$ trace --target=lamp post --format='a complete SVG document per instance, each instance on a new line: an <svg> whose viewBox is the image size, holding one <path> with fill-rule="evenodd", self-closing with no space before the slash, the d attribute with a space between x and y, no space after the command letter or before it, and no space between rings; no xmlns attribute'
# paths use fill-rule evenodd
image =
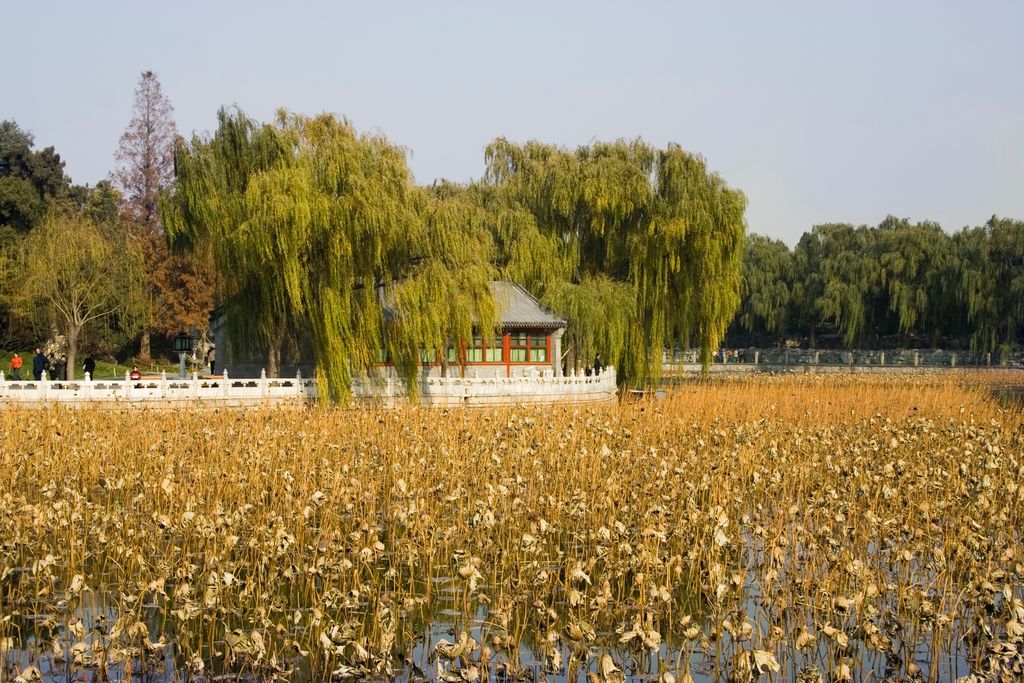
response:
<svg viewBox="0 0 1024 683"><path fill-rule="evenodd" d="M184 379L186 375L185 366L186 355L192 351L193 343L193 338L189 335L185 333L181 333L175 337L174 346L179 355L179 378Z"/></svg>

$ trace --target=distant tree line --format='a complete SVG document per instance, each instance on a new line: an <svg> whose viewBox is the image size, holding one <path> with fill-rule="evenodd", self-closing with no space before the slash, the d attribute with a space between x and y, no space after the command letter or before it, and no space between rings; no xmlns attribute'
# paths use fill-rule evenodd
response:
<svg viewBox="0 0 1024 683"><path fill-rule="evenodd" d="M912 223L908 220L889 217L876 227L844 224L821 224L803 235L793 250L782 242L757 234L747 236L742 269L741 304L728 333L728 344L769 346L796 343L811 347L831 346L877 348L889 346L967 348L979 353L1009 354L1017 350L1024 336L1024 222L994 217L983 225L948 234L933 222Z"/></svg>

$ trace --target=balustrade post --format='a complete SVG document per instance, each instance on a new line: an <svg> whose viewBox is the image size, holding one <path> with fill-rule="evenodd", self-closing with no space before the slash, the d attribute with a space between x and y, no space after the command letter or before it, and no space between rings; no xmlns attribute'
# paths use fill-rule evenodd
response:
<svg viewBox="0 0 1024 683"><path fill-rule="evenodd" d="M259 386L261 398L266 398L268 389L267 377L265 368L261 370Z"/></svg>
<svg viewBox="0 0 1024 683"><path fill-rule="evenodd" d="M130 380L130 371L126 369L124 377L124 381L122 385L122 393L124 398L126 399L130 398L131 391Z"/></svg>
<svg viewBox="0 0 1024 683"><path fill-rule="evenodd" d="M160 392L161 398L166 398L168 389L166 371L161 369L160 382Z"/></svg>
<svg viewBox="0 0 1024 683"><path fill-rule="evenodd" d="M951 355L951 367L955 367L956 365L957 355L954 351Z"/></svg>
<svg viewBox="0 0 1024 683"><path fill-rule="evenodd" d="M919 366L920 362L920 356L919 351L914 350L914 365L915 367Z"/></svg>
<svg viewBox="0 0 1024 683"><path fill-rule="evenodd" d="M991 366L991 352L986 353L986 366Z"/></svg>
<svg viewBox="0 0 1024 683"><path fill-rule="evenodd" d="M227 369L223 370L222 391L222 395L226 398L229 394L229 378Z"/></svg>
<svg viewBox="0 0 1024 683"><path fill-rule="evenodd" d="M880 365L883 366L885 365L885 353L883 350L880 354Z"/></svg>
<svg viewBox="0 0 1024 683"><path fill-rule="evenodd" d="M759 363L760 352L759 350L755 350L754 355L754 364L756 367Z"/></svg>
<svg viewBox="0 0 1024 683"><path fill-rule="evenodd" d="M199 392L200 388L198 374L197 370L192 372L190 391L194 399L199 399Z"/></svg>

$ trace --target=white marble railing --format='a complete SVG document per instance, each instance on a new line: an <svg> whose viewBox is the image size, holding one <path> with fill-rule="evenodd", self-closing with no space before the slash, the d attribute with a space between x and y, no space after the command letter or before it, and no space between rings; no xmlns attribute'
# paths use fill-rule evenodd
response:
<svg viewBox="0 0 1024 683"><path fill-rule="evenodd" d="M267 378L263 372L258 379L231 379L226 372L221 376L199 377L195 373L188 379L169 377L164 372L159 376L132 380L126 375L124 380L92 380L87 374L85 379L64 381L43 379L39 381L7 381L0 372L0 403L32 404L37 403L161 403L171 405L210 402L237 405L264 402L298 402L316 398L315 382L300 377L275 379Z"/></svg>
<svg viewBox="0 0 1024 683"><path fill-rule="evenodd" d="M419 380L419 400L421 404L441 407L461 405L510 405L530 403L597 402L613 400L618 396L615 369L608 366L599 375L589 376L584 375L559 377L548 374L540 374L517 377L432 377ZM354 382L353 393L356 398L371 401L379 401L390 404L406 401L406 385L399 379L389 377L374 381Z"/></svg>
<svg viewBox="0 0 1024 683"><path fill-rule="evenodd" d="M129 404L174 406L201 403L213 403L221 405L243 405L273 403L306 403L315 401L317 394L316 381L298 376L294 378L267 378L264 371L259 378L229 378L226 372L219 376L198 377L195 373L188 379L172 378L163 373L158 377L117 380L72 380L8 381L0 372L0 404L95 404L106 405ZM432 406L479 405L510 405L526 403L593 402L612 400L617 396L615 368L606 368L600 375L559 377L541 375L507 378L426 378L419 381L419 403ZM365 380L353 382L353 396L360 401L393 405L406 401L406 387L400 380L389 378L376 381Z"/></svg>

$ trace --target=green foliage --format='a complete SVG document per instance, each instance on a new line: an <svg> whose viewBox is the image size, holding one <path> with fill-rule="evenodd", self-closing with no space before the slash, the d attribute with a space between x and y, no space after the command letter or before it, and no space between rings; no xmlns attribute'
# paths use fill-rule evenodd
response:
<svg viewBox="0 0 1024 683"><path fill-rule="evenodd" d="M0 326L5 344L28 344L34 336L50 336L50 328L40 329L34 309L20 296L19 287L24 276L23 241L49 212L74 212L83 208L94 221L106 223L116 216L116 195L111 199L109 183L101 182L94 187L71 185L63 170L64 163L52 147L35 151L33 136L12 121L2 121L0 125L0 245Z"/></svg>
<svg viewBox="0 0 1024 683"><path fill-rule="evenodd" d="M953 240L935 222L914 223L889 216L875 233L882 283L888 293L888 309L897 316L899 333L941 331L948 316L955 307L956 298L949 295L956 290L950 276L953 265Z"/></svg>
<svg viewBox="0 0 1024 683"><path fill-rule="evenodd" d="M866 331L873 330L875 321L873 303L878 294L881 278L881 273L875 252L870 228L865 227L855 228L849 225L815 226L823 235L824 257L821 262L824 290L818 302L818 310L838 327L845 345L850 348L858 344Z"/></svg>
<svg viewBox="0 0 1024 683"><path fill-rule="evenodd" d="M23 130L13 121L1 121L0 126L0 226L7 225L22 233L26 232L41 219L51 204L68 196L69 182L63 171L64 162L51 146L39 151L33 150L34 140L31 134Z"/></svg>
<svg viewBox="0 0 1024 683"><path fill-rule="evenodd" d="M282 298L275 296L275 283L264 277L260 260L252 252L250 244L258 227L251 224L246 196L250 180L270 168L287 153L284 141L272 126L260 126L240 113L221 109L218 113L219 126L211 139L193 138L191 144L178 144L175 161L177 179L170 195L163 197L160 204L160 215L169 240L175 248L193 251L207 249L211 252L214 268L223 275L217 280L219 298L230 327L228 353L238 353L265 349L279 342L290 321Z"/></svg>
<svg viewBox="0 0 1024 683"><path fill-rule="evenodd" d="M955 237L957 253L961 264L961 291L973 329L971 348L979 352L992 352L1001 348L1005 351L1013 348L1020 342L1024 320L1024 222L992 217L984 226L964 230Z"/></svg>
<svg viewBox="0 0 1024 683"><path fill-rule="evenodd" d="M744 331L755 335L781 338L785 333L789 321L794 282L794 256L783 242L758 235L749 235L746 241L742 268L741 305L737 320Z"/></svg>
<svg viewBox="0 0 1024 683"><path fill-rule="evenodd" d="M803 235L792 254L792 285L787 306L785 297L787 250L784 245L755 235L749 239L744 268L743 303L738 321L740 330L750 333L769 329L769 313L794 312L791 322L771 330L779 341L798 324L810 333L809 345L815 346L814 333L820 325L838 330L846 347L876 344L882 335L927 337L935 345L943 338L970 340L971 348L980 353L1014 350L1020 342L1024 320L1024 222L993 217L985 226L965 229L951 236L933 222L916 223L889 216L876 228L843 224L818 225Z"/></svg>
<svg viewBox="0 0 1024 683"><path fill-rule="evenodd" d="M645 360L630 354L631 349L627 345L629 339L638 333L636 317L636 300L635 291L628 283L618 282L605 275L586 275L577 283L557 280L546 289L542 303L552 310L557 311L571 322L568 326L563 338L563 347L571 350L577 361L589 362L600 352L605 363L618 367L625 362L634 364L641 363Z"/></svg>
<svg viewBox="0 0 1024 683"><path fill-rule="evenodd" d="M144 314L145 303L142 294L142 263L139 253L124 241L123 234L113 225L96 223L85 214L53 211L25 238L21 258L21 276L18 297L37 317L35 322L64 336L68 347L68 369L74 371L76 351L83 332L94 326L114 326L125 332L133 332Z"/></svg>
<svg viewBox="0 0 1024 683"><path fill-rule="evenodd" d="M488 209L498 251L498 265L505 276L521 283L569 321L567 340L579 344L577 358L589 357L597 344L607 361L617 363L622 381L640 386L658 373L661 350L667 344L698 342L706 362L721 339L739 303L739 272L744 232L745 198L707 170L704 160L673 145L659 151L638 140L601 143L571 151L533 141L520 146L498 138L488 147L486 185L479 193Z"/></svg>
<svg viewBox="0 0 1024 683"><path fill-rule="evenodd" d="M420 348L442 348L449 339L469 339L475 323L486 329L494 328L489 242L476 219L476 208L460 199L413 186L403 151L380 136L360 135L347 121L324 115L312 118L280 112L274 124L258 125L241 113L221 110L219 130L209 139L197 139L178 148L176 190L161 206L170 239L210 249L221 278L220 298L227 311L232 340L249 340L255 347L279 345L284 331L310 336L317 359L317 377L323 397L336 401L348 398L353 372L368 371L386 354L406 380L414 378ZM393 320L385 321L385 309L393 311ZM411 393L416 382L407 381Z"/></svg>
<svg viewBox="0 0 1024 683"><path fill-rule="evenodd" d="M107 180L101 180L92 189L86 188L86 195L82 204L83 209L90 219L99 224L112 224L118 221L121 196L118 190Z"/></svg>
<svg viewBox="0 0 1024 683"><path fill-rule="evenodd" d="M466 187L443 183L425 189L412 185L403 152L381 137L358 135L348 122L327 116L311 118L281 113L274 124L258 125L239 112L221 112L217 133L178 149L176 191L163 205L164 222L173 241L209 246L223 281L219 295L228 316L231 340L251 342L246 351L279 345L281 334L307 335L313 340L323 394L335 400L347 397L352 371L369 370L385 354L407 380L416 374L420 348L444 349L450 342L468 339L474 328L492 329L497 316L487 282L497 275L517 281L570 321L565 340L577 360L599 353L620 368L623 379L640 384L656 373L662 346L696 339L709 358L738 306L745 199L708 171L703 160L673 145L658 151L639 141L594 144L574 152L534 142L519 146L499 138L488 148L486 181Z"/></svg>

